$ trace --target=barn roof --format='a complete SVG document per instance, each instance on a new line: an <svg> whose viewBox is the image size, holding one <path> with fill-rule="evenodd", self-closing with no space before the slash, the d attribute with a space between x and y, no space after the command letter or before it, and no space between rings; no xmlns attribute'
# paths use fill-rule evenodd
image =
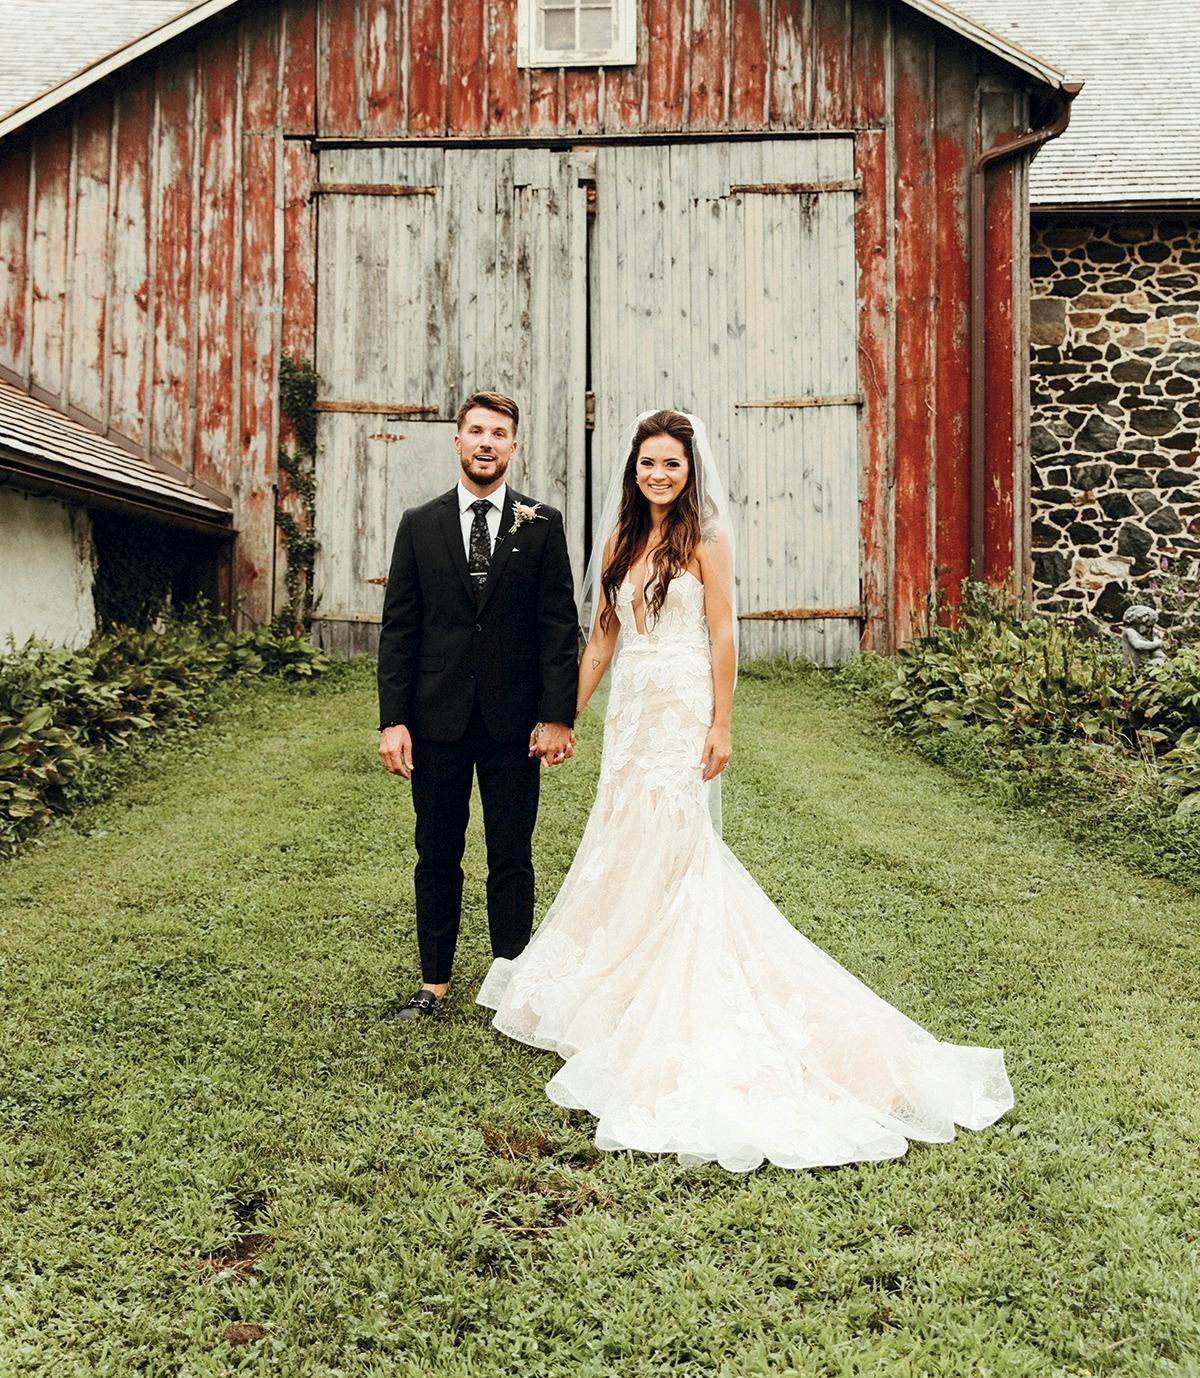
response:
<svg viewBox="0 0 1200 1378"><path fill-rule="evenodd" d="M4 0L4 43L0 53L0 136L8 133L135 59L229 6L238 0L112 0L98 6L82 0Z"/></svg>
<svg viewBox="0 0 1200 1378"><path fill-rule="evenodd" d="M1197 108L1200 102L1200 8L1196 0L1155 0L1153 6L1130 5L1127 0L1076 0L1071 4L1048 3L1044 0L957 0L972 17L1009 38L1043 52L1086 84L1073 103L1069 136L1046 145L1031 164L1030 189L1032 207L1089 207L1200 203L1200 138L1197 134Z"/></svg>
<svg viewBox="0 0 1200 1378"><path fill-rule="evenodd" d="M200 0L189 4L176 0L109 0L104 6L86 5L83 0L5 0L5 53L0 54L0 139L140 56L242 0ZM903 4L1002 59L1033 78L1056 89L1067 81L1064 72L1028 51L1021 42L992 29L942 0L899 0Z"/></svg>
<svg viewBox="0 0 1200 1378"><path fill-rule="evenodd" d="M23 488L53 493L85 503L142 511L151 516L184 522L192 526L228 527L231 515L229 505L189 485L185 476L154 465L73 420L7 382L0 379L0 482L12 482Z"/></svg>

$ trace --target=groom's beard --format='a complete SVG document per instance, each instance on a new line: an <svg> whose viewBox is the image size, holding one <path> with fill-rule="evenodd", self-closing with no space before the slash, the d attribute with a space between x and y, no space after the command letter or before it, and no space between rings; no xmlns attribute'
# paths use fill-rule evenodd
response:
<svg viewBox="0 0 1200 1378"><path fill-rule="evenodd" d="M463 473L477 483L486 484L497 481L505 475L508 465L508 460L490 456L486 457L473 455L469 457L462 457L460 462Z"/></svg>

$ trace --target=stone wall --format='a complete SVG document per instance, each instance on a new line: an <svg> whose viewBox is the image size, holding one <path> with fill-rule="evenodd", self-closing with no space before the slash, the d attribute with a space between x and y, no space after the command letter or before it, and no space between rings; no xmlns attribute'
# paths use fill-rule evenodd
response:
<svg viewBox="0 0 1200 1378"><path fill-rule="evenodd" d="M1153 596L1134 592L1167 566L1184 573L1200 550L1200 213L1193 219L1130 220L1099 216L1089 220L1034 219L1031 236L1032 314L1031 408L1033 596L1038 611L1090 618L1093 624L1114 628L1128 603Z"/></svg>

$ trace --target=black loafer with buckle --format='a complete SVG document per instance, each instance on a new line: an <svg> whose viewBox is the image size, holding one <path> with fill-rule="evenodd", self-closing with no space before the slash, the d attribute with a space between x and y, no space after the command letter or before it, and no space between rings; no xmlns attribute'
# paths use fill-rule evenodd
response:
<svg viewBox="0 0 1200 1378"><path fill-rule="evenodd" d="M398 1020L410 1020L433 1016L440 1001L430 990L420 989L410 997L406 1004L398 1008L393 1008L390 1012L392 1017Z"/></svg>

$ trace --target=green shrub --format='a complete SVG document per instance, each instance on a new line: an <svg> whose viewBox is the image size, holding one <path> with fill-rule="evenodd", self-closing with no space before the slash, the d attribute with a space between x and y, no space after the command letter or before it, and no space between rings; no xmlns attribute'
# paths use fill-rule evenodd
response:
<svg viewBox="0 0 1200 1378"><path fill-rule="evenodd" d="M1004 593L966 581L957 628L935 624L901 648L896 662L896 682L890 694L892 716L912 735L918 736L973 725L992 736L1011 739L1063 740L1073 738L1114 740L1129 730L1136 689L1136 672L1122 664L1119 646L1080 635L1067 623L1027 615Z"/></svg>
<svg viewBox="0 0 1200 1378"><path fill-rule="evenodd" d="M886 703L891 718L906 735L919 740L968 729L1002 753L1017 754L1029 747L1072 742L1113 748L1132 757L1159 758L1159 779L1182 813L1200 806L1200 643L1176 642L1181 648L1162 666L1137 668L1124 662L1118 639L1083 635L1067 622L1033 615L1009 594L966 580L956 627L940 624L937 603L930 603L927 629L900 649ZM859 671L854 679L879 694L881 673Z"/></svg>
<svg viewBox="0 0 1200 1378"><path fill-rule="evenodd" d="M129 746L134 738L166 726L198 722L209 710L213 687L219 681L266 674L295 679L310 678L329 669L330 660L307 640L263 629L234 633L200 607L187 617L157 630L116 628L100 633L81 649L58 648L32 638L19 648L10 636L7 650L0 655L0 855L11 853L22 840L79 801L83 779L100 753Z"/></svg>

